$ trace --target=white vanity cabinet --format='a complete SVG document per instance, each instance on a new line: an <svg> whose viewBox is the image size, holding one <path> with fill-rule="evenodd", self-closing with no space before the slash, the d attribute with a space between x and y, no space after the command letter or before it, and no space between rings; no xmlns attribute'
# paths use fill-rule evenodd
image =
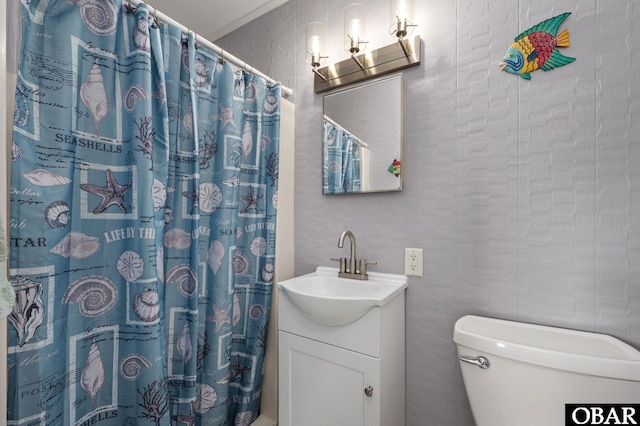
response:
<svg viewBox="0 0 640 426"><path fill-rule="evenodd" d="M279 426L399 426L405 424L405 303L404 290L383 305L374 307L359 319L346 325L334 326L321 325L313 321L281 292L279 299Z"/></svg>
<svg viewBox="0 0 640 426"><path fill-rule="evenodd" d="M380 359L285 332L280 332L281 351L281 360L285 365L281 377L289 388L280 394L284 396L285 404L281 405L280 424L285 425L380 425L379 408ZM365 389L370 386L372 390L370 398L365 395Z"/></svg>

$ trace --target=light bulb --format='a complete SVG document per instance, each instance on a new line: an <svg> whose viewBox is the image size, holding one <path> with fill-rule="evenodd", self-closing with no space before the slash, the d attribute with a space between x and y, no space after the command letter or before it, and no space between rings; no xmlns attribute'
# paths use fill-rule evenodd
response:
<svg viewBox="0 0 640 426"><path fill-rule="evenodd" d="M307 27L306 35L307 37L307 43L306 48L307 52L310 56L310 63L314 68L320 66L321 60L326 58L323 51L323 41L326 40L326 30L323 24L319 22L312 22Z"/></svg>
<svg viewBox="0 0 640 426"><path fill-rule="evenodd" d="M346 50L352 53L352 54L357 53L361 50L361 46L367 42L365 41L366 35L366 9L364 5L357 3L353 3L346 8L344 18L344 25L345 43Z"/></svg>
<svg viewBox="0 0 640 426"><path fill-rule="evenodd" d="M407 13L406 4L404 0L399 0L396 11L396 15L399 20L403 20L407 18Z"/></svg>
<svg viewBox="0 0 640 426"><path fill-rule="evenodd" d="M392 33L399 37L406 36L413 26L414 26L412 22L414 10L414 0L391 0L391 14L390 18L392 27Z"/></svg>
<svg viewBox="0 0 640 426"><path fill-rule="evenodd" d="M319 56L319 55L321 48L321 40L319 36L315 35L310 38L310 52L315 56Z"/></svg>
<svg viewBox="0 0 640 426"><path fill-rule="evenodd" d="M359 19L352 19L349 25L349 34L353 39L357 40L360 38L361 30L361 20Z"/></svg>

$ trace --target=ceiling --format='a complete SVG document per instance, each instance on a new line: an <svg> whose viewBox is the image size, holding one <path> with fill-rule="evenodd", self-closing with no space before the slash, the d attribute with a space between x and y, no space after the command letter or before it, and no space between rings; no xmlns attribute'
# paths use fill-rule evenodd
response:
<svg viewBox="0 0 640 426"><path fill-rule="evenodd" d="M146 3L195 32L209 40L214 41L289 1L287 0L190 0L186 1L164 0L147 0Z"/></svg>

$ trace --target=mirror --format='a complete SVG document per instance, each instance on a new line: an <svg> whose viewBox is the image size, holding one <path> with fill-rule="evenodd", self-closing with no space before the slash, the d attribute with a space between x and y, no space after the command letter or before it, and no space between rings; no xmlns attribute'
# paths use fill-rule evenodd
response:
<svg viewBox="0 0 640 426"><path fill-rule="evenodd" d="M403 176L402 166L403 142L403 90L402 73L370 81L325 95L323 106L323 194L336 194L397 191L402 190Z"/></svg>

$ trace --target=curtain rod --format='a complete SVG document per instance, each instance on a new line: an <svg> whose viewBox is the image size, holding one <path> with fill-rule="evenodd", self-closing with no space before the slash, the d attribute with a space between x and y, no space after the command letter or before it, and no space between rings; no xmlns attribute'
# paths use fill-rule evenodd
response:
<svg viewBox="0 0 640 426"><path fill-rule="evenodd" d="M140 0L124 0L132 6L136 7L141 3L143 3L150 8L150 15L159 20L177 27L186 35L190 32L194 35L197 42L212 50L223 58L235 65L240 67L253 74L265 79L268 83L273 84L278 83L277 81L256 69L213 43L202 36L190 30L185 26L166 15L153 6ZM288 97L292 95L293 90L281 84L281 91L284 96Z"/></svg>
<svg viewBox="0 0 640 426"><path fill-rule="evenodd" d="M348 133L360 143L364 148L368 148L368 144L356 136L348 130L332 119L325 114L324 115L324 120L335 126Z"/></svg>

